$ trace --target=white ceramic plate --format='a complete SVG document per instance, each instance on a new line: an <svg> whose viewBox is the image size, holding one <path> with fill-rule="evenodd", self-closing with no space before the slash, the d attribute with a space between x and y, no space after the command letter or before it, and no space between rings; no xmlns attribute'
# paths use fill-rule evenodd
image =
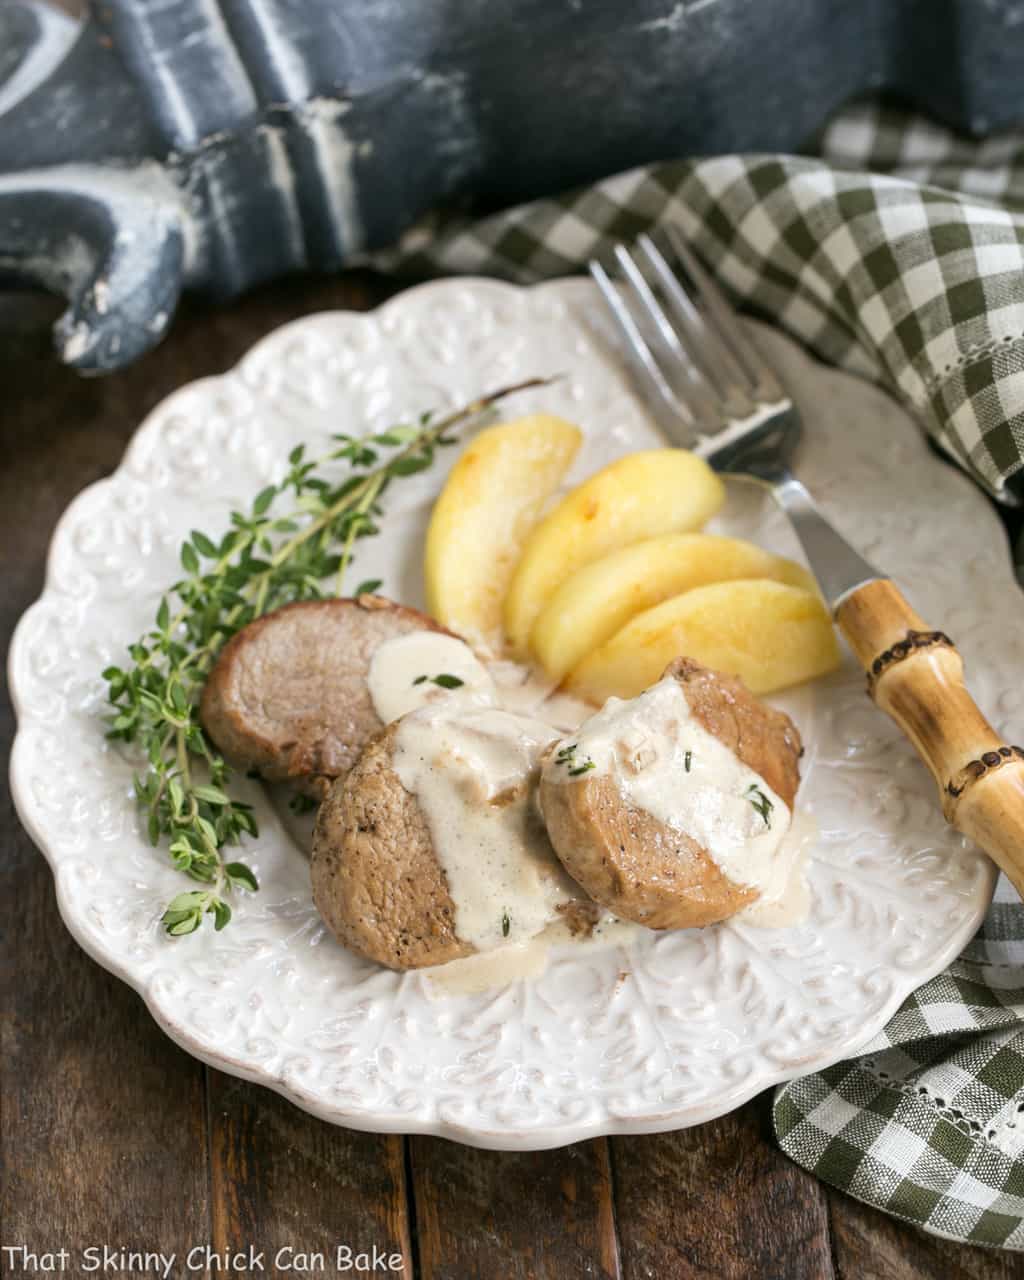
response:
<svg viewBox="0 0 1024 1280"><path fill-rule="evenodd" d="M989 862L944 826L925 772L892 725L872 708L854 666L786 700L808 743L802 798L821 830L809 867L813 904L806 924L774 933L735 923L650 937L633 949L557 953L544 975L477 996L437 995L423 975L399 976L352 957L327 937L311 904L306 860L258 785L240 780L258 808L262 835L247 854L263 889L238 898L231 927L172 941L158 927L162 907L184 882L143 838L131 794L132 758L104 742L102 670L150 623L162 589L177 577L177 547L190 529L220 530L230 510L280 474L289 449L300 439L322 446L330 432L377 429L427 408L453 406L502 383L535 374L566 373L553 389L522 396L516 409L544 408L580 422L587 436L572 479L659 437L604 346L591 284L568 280L526 291L486 281L450 281L409 291L370 315L326 314L304 318L268 336L231 373L187 386L157 408L138 431L119 470L75 499L53 537L45 591L19 625L10 656L10 681L21 722L10 769L19 814L54 869L61 913L82 947L139 991L169 1036L210 1064L268 1085L326 1120L367 1130L428 1132L496 1148L544 1148L603 1133L645 1132L692 1125L727 1111L766 1086L848 1056L877 1031L908 992L942 968L973 934L988 904L995 878ZM913 423L879 391L811 361L780 336L757 330L803 409L809 430L798 469L843 531L906 586L922 614L959 641L976 695L1000 725L1021 717L1024 700L1011 646L1024 625L1024 600L1012 580L1002 532L986 501L966 479L931 456ZM387 535L364 545L353 578L382 577L387 594L420 605L420 538L444 468L407 479L393 489ZM753 486L731 481L729 503L715 527L797 554L785 522Z"/></svg>

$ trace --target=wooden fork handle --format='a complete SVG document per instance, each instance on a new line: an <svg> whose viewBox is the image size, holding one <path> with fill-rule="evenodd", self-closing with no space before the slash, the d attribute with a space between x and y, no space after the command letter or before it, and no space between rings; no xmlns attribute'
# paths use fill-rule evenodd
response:
<svg viewBox="0 0 1024 1280"><path fill-rule="evenodd" d="M1024 898L1024 749L1003 742L978 708L963 683L963 660L948 636L925 625L892 582L882 579L868 582L843 598L836 610L836 621L868 676L868 692L880 708L892 717L911 741L937 781L945 819L989 854Z"/></svg>

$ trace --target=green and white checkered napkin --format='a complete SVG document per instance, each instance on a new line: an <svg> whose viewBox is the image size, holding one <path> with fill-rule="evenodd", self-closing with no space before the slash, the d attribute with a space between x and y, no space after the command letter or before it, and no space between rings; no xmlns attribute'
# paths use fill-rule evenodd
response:
<svg viewBox="0 0 1024 1280"><path fill-rule="evenodd" d="M658 164L607 179L594 186L520 207L476 223L417 229L387 263L419 274L473 272L527 282L577 271L610 245L666 221L676 222L733 293L773 319L825 359L875 379L904 400L937 441L995 497L1012 501L1024 477L1024 132L983 142L967 142L926 121L864 105L845 111L823 134L816 159L760 154ZM993 907L979 936L947 971L915 992L861 1057L779 1088L773 1104L778 1141L793 1159L842 1190L938 1235L972 1243L1024 1250L1024 908L1009 891Z"/></svg>
<svg viewBox="0 0 1024 1280"><path fill-rule="evenodd" d="M1009 483L1024 463L1024 133L979 143L965 142L930 122L865 105L843 112L822 135L818 158L758 154L662 163L608 178L590 187L515 208L471 224L417 228L396 252L376 261L414 274L475 273L529 282L576 272L610 245L667 221L676 223L734 294L791 332L825 360L873 378L904 400L937 440L995 497L1013 501Z"/></svg>
<svg viewBox="0 0 1024 1280"><path fill-rule="evenodd" d="M841 1190L938 1235L968 1243L1024 1250L1024 908L1003 879L979 935L949 968L912 994L860 1057L779 1087L774 1097L773 1120L779 1144L792 1159Z"/></svg>

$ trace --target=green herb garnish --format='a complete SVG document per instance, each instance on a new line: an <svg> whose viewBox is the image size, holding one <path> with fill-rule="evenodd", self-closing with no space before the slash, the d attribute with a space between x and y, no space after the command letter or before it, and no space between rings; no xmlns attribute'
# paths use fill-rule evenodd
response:
<svg viewBox="0 0 1024 1280"><path fill-rule="evenodd" d="M446 673L442 673L435 676L424 674L417 676L412 682L414 687L428 681L442 688L452 690L463 686L465 682L460 678L454 675Z"/></svg>
<svg viewBox="0 0 1024 1280"><path fill-rule="evenodd" d="M771 826L770 815L774 807L772 802L757 784L751 784L747 789L745 796L763 819L766 825L770 830Z"/></svg>
<svg viewBox="0 0 1024 1280"><path fill-rule="evenodd" d="M684 769L688 774L691 770L692 760L692 750L686 750L684 757Z"/></svg>
<svg viewBox="0 0 1024 1280"><path fill-rule="evenodd" d="M161 600L153 627L127 649L133 666L108 666L103 673L113 711L108 737L141 747L146 763L133 784L154 846L165 837L174 866L207 888L175 896L161 919L166 931L176 936L192 932L211 914L217 930L229 923L231 911L223 896L237 889L257 890L257 879L244 863L224 861L223 849L259 832L252 806L228 795L230 770L201 727L197 702L207 675L227 640L254 619L290 602L341 594L356 540L379 533L381 498L393 480L423 471L432 464L437 447L456 443L448 432L514 392L543 385L545 379L532 379L486 395L436 421L426 413L414 424L363 437L336 435L334 446L318 459L308 459L301 443L290 452L284 478L262 489L248 511L231 513L229 530L218 539L194 530L180 548L184 575ZM362 582L356 594L376 590L379 581Z"/></svg>
<svg viewBox="0 0 1024 1280"><path fill-rule="evenodd" d="M449 690L458 688L463 686L465 682L460 678L454 675L446 673L442 673L435 676L430 676L423 674L417 677L413 680L412 684L416 686L428 681L438 686Z"/></svg>
<svg viewBox="0 0 1024 1280"><path fill-rule="evenodd" d="M555 764L567 766L569 777L576 777L596 768L595 762L587 757L581 762L576 759L575 754L579 745L574 743L567 747L560 749L555 755Z"/></svg>
<svg viewBox="0 0 1024 1280"><path fill-rule="evenodd" d="M509 936L511 924L510 917L507 911L504 911L501 919L501 924L502 936L507 938Z"/></svg>

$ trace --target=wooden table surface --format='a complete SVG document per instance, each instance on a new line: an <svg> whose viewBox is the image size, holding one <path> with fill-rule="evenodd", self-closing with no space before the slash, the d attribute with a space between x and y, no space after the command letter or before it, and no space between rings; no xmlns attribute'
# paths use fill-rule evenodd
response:
<svg viewBox="0 0 1024 1280"><path fill-rule="evenodd" d="M2 1053L0 1057L0 1132L3 1164L2 1245L25 1245L36 1253L107 1245L183 1255L191 1247L264 1251L262 1275L297 1275L272 1261L278 1249L331 1254L325 1274L335 1274L334 1247L402 1253L405 1278L591 1277L810 1280L996 1279L1021 1274L1019 1257L941 1242L831 1191L781 1156L770 1136L767 1093L717 1122L670 1135L596 1140L534 1155L477 1151L437 1139L366 1135L330 1127L263 1089L205 1067L171 1043L155 1025L138 996L83 954L60 923L49 868L20 826L6 791L2 815ZM126 372L89 382L58 366L39 343L0 341L0 620L5 650L17 618L41 590L47 545L56 520L79 490L113 471L135 426L163 397L187 381L226 370L266 331L301 314L332 307L366 308L388 296L385 282L361 276L278 282L223 310L186 305L164 344ZM13 713L5 690L1 712L4 745L14 736ZM38 1274L9 1261L5 1275ZM211 1267L190 1274L245 1274Z"/></svg>

